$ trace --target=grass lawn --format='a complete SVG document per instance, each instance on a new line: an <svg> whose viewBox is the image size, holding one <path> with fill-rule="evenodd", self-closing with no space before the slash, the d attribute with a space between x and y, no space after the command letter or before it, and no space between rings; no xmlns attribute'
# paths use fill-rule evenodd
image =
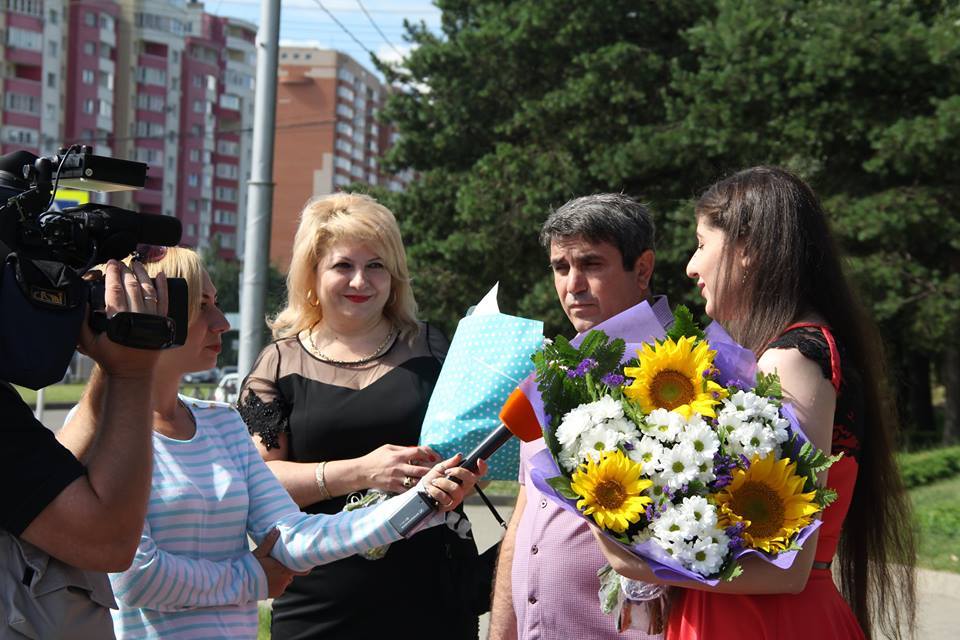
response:
<svg viewBox="0 0 960 640"><path fill-rule="evenodd" d="M259 604L259 620L257 640L270 640L271 636L270 630L271 624L271 606L268 602L261 601Z"/></svg>
<svg viewBox="0 0 960 640"><path fill-rule="evenodd" d="M57 384L44 388L44 404L67 404L72 406L77 403L86 385L85 383L73 383L69 384ZM203 399L211 397L216 384L189 384L182 385L180 391L186 395ZM35 407L37 391L17 386L16 388L28 405Z"/></svg>
<svg viewBox="0 0 960 640"><path fill-rule="evenodd" d="M909 491L920 533L918 549L918 566L934 570L960 573L960 497L960 475L950 479L941 481Z"/></svg>

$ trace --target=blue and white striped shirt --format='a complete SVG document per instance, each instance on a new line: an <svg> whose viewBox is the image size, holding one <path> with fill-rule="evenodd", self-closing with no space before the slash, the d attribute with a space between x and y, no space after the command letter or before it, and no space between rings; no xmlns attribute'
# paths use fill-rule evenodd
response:
<svg viewBox="0 0 960 640"><path fill-rule="evenodd" d="M257 600L267 598L267 579L248 547L247 535L259 542L275 526L281 534L270 555L292 570L303 571L401 538L387 520L410 498L406 493L374 507L333 515L304 515L260 457L236 411L227 405L182 398L196 418L196 433L191 440L177 440L153 433L154 464L151 494L143 534L132 566L122 573L109 574L120 611L112 611L117 638L255 638L257 634ZM427 526L441 523L444 518L435 515Z"/></svg>

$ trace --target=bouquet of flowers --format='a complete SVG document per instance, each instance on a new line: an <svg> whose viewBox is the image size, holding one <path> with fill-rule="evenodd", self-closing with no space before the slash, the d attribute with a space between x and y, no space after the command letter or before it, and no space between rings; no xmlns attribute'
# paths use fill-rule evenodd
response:
<svg viewBox="0 0 960 640"><path fill-rule="evenodd" d="M739 575L739 561L754 553L783 568L789 567L803 542L820 523L815 517L837 497L833 491L819 485L815 476L837 460L809 444L788 404L783 402L778 376L757 373L754 355L734 342L716 324L708 328L709 338L698 328L687 308L677 307L673 326L664 338L640 345L632 359L622 338L611 339L602 331L590 331L576 347L562 337L549 341L534 356L537 385L543 401L545 451L532 461L534 484L567 510L575 511L648 562L658 576L710 584ZM620 578L608 568L600 573L605 582L616 581L616 589L601 589L604 610L611 611L619 594Z"/></svg>

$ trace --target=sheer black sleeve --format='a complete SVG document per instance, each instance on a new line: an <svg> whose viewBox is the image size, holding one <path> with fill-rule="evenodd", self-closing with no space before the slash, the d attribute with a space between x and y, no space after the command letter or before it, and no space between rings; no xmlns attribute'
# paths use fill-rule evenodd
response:
<svg viewBox="0 0 960 640"><path fill-rule="evenodd" d="M267 450L280 446L279 438L281 433L289 432L289 417L291 408L278 386L280 363L280 352L277 343L272 343L263 350L250 373L244 380L238 399L237 408L251 435L257 435Z"/></svg>

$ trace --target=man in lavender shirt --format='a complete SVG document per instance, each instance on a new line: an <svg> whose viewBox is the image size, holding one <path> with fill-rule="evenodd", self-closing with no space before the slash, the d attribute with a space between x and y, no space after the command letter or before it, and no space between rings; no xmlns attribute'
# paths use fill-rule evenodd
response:
<svg viewBox="0 0 960 640"><path fill-rule="evenodd" d="M618 635L614 618L600 612L597 571L606 563L586 523L547 500L530 481L528 460L545 447L542 439L521 446L520 489L516 505L500 549L491 611L489 640L618 639L658 638L634 629ZM575 331L581 333L650 298L650 282L654 266L654 226L647 207L622 194L600 194L573 199L549 215L541 231L540 240L549 253L558 298ZM657 318L665 325L673 319L665 297L650 300Z"/></svg>

